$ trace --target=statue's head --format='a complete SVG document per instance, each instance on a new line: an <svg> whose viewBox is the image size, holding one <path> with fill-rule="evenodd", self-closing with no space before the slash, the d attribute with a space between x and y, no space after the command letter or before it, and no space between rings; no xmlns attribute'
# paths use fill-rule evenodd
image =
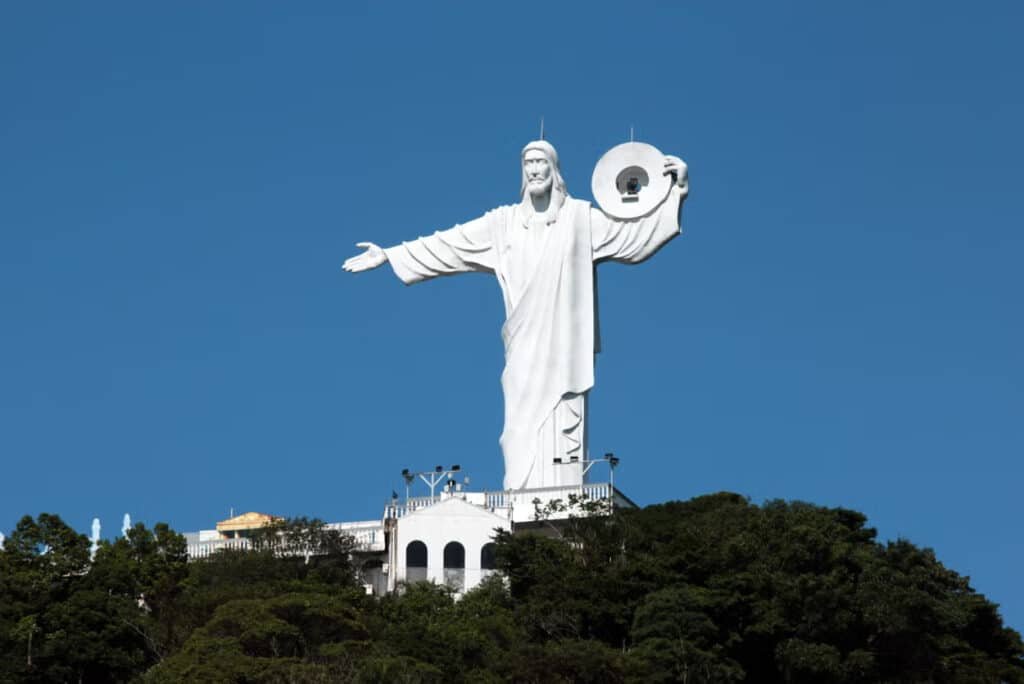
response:
<svg viewBox="0 0 1024 684"><path fill-rule="evenodd" d="M553 188L563 194L567 194L566 185L561 175L557 153L554 147L544 139L528 143L521 152L522 174L521 196L525 197L527 192L533 196L543 195L550 192Z"/></svg>

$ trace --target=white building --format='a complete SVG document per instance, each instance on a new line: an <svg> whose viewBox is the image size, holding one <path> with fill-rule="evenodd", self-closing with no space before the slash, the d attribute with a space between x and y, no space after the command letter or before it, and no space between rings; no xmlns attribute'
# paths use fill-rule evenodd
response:
<svg viewBox="0 0 1024 684"><path fill-rule="evenodd" d="M557 526L571 516L587 515L582 509L565 506L573 499L597 502L616 508L635 508L635 504L608 483L589 483L567 486L492 492L472 492L464 490L449 479L441 493L421 497L393 498L385 507L381 520L331 523L328 527L351 534L357 542L357 562L367 591L379 595L395 590L405 583L427 581L447 585L460 594L476 586L495 569L493 537L498 529L514 533L547 525ZM220 522L216 529L185 534L190 559L203 558L222 548L248 548L245 523L258 527L273 519L269 515L249 513ZM451 471L438 471L439 475L451 476Z"/></svg>

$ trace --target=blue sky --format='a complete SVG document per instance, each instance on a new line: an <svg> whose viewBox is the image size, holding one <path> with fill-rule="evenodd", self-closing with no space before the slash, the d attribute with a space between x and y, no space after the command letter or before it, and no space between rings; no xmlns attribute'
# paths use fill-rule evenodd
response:
<svg viewBox="0 0 1024 684"><path fill-rule="evenodd" d="M477 487L501 486L501 297L494 279L473 274L405 288L386 268L356 277L339 270L360 239L388 245L451 225L517 199L519 151L544 116L572 195L590 200L589 177L598 156L630 134L688 160L692 187L681 237L644 265L601 267L603 344L591 406L591 453L613 451L622 458L616 482L641 504L725 490L864 510L883 538L904 537L929 548L1000 605L1011 627L1023 628L1024 359L1021 184L1024 150L1019 3L770 3L417 3L237 3L5 5L0 14L0 529L9 530L23 513L56 512L84 533L95 515L113 535L125 511L149 524L165 520L181 531L210 527L232 508L340 520L376 518L404 469L460 463Z"/></svg>

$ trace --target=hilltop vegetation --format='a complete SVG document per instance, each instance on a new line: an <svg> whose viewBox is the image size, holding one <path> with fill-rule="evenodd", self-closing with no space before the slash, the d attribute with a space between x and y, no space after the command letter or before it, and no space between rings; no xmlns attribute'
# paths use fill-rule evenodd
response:
<svg viewBox="0 0 1024 684"><path fill-rule="evenodd" d="M1004 626L995 605L972 589L967 580L909 541L879 544L862 514L781 500L758 506L735 494L720 494L571 522L559 539L534 534L496 535L500 574L456 602L444 588L422 584L381 599L364 595L353 566L351 541L309 520L290 521L282 530L319 549L310 559L280 554L273 535L257 541L255 551L221 553L201 562L187 563L184 539L161 523L151 530L137 524L127 537L103 544L90 564L87 540L52 515L22 518L0 554L0 682L442 682L1024 682L1024 646L1018 633Z"/></svg>

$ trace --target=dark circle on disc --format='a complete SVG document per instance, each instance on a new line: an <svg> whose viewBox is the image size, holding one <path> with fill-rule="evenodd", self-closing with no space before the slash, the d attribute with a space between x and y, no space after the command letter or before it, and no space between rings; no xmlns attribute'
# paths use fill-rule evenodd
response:
<svg viewBox="0 0 1024 684"><path fill-rule="evenodd" d="M643 187L647 186L650 182L648 174L642 167L636 166L631 166L620 171L616 179L616 187L621 195L637 195Z"/></svg>

